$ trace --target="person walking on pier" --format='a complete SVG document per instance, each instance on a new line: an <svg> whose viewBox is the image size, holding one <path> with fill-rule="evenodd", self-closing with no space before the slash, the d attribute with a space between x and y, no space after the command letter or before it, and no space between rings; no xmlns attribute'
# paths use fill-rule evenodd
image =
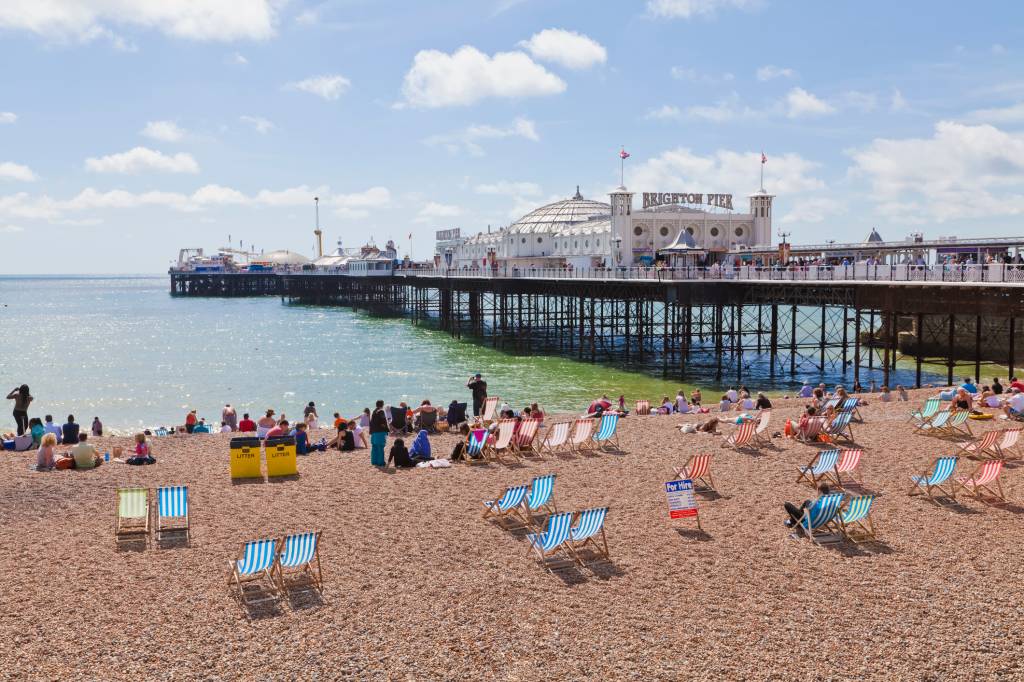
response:
<svg viewBox="0 0 1024 682"><path fill-rule="evenodd" d="M369 428L371 436L371 465L379 467L385 467L385 447L389 431L389 427L384 409L384 400L377 400L375 409L372 413L370 419Z"/></svg>
<svg viewBox="0 0 1024 682"><path fill-rule="evenodd" d="M473 402L473 416L479 416L484 403L487 397L487 383L482 378L482 374L478 373L471 377L467 384L467 388L471 389Z"/></svg>

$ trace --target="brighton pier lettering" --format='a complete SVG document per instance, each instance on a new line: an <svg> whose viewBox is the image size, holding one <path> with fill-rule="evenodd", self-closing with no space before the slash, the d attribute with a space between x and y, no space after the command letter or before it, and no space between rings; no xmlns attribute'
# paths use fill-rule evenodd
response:
<svg viewBox="0 0 1024 682"><path fill-rule="evenodd" d="M643 193L643 194L643 208L666 205L679 204L691 204L712 206L733 211L732 194L712 194L690 193Z"/></svg>

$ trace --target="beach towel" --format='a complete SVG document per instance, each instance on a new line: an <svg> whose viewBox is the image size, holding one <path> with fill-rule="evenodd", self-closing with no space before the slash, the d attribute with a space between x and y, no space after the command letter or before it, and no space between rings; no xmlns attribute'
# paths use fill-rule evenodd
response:
<svg viewBox="0 0 1024 682"><path fill-rule="evenodd" d="M410 449L410 457L414 459L428 460L432 459L431 454L431 448L428 436L428 432L424 429L419 431Z"/></svg>

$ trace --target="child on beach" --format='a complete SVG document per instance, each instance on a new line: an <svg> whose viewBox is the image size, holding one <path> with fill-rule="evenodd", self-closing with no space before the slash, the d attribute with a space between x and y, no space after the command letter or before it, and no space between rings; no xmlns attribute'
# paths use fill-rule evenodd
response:
<svg viewBox="0 0 1024 682"><path fill-rule="evenodd" d="M39 471L50 470L54 468L55 464L55 458L54 449L57 444L57 440L55 434L51 433L47 433L42 437L40 446L37 452L37 456L36 469Z"/></svg>
<svg viewBox="0 0 1024 682"><path fill-rule="evenodd" d="M146 465L153 464L157 461L151 454L150 448L144 433L138 433L134 435L135 443L135 454L127 459L126 463L130 465Z"/></svg>
<svg viewBox="0 0 1024 682"><path fill-rule="evenodd" d="M296 454L303 455L309 454L309 443L306 423L300 421L297 422L291 435L294 437L296 446Z"/></svg>
<svg viewBox="0 0 1024 682"><path fill-rule="evenodd" d="M410 458L408 449L405 446L403 439L396 439L389 453L386 465L390 465L393 461L396 468L411 468L415 467L415 463Z"/></svg>
<svg viewBox="0 0 1024 682"><path fill-rule="evenodd" d="M898 396L898 400L902 402L909 401L909 396L905 388L901 385L897 385L896 389Z"/></svg>

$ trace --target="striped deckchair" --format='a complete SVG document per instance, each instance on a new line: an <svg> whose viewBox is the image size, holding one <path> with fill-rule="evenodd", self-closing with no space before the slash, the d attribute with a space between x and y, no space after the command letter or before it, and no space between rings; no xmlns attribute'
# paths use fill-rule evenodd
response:
<svg viewBox="0 0 1024 682"><path fill-rule="evenodd" d="M797 525L812 542L820 542L823 537L831 535L837 530L841 531L841 527L836 527L836 517L845 497L845 493L830 493L819 497L810 507L804 509L804 513Z"/></svg>
<svg viewBox="0 0 1024 682"><path fill-rule="evenodd" d="M539 559L546 569L553 570L567 568L574 564L572 550L567 544L570 534L573 514L567 512L549 515L545 532L526 535L532 549L530 550L536 553Z"/></svg>
<svg viewBox="0 0 1024 682"><path fill-rule="evenodd" d="M986 432L978 439L969 443L958 445L962 454L972 455L979 458L1000 458L999 442L1002 437L1002 431L991 430Z"/></svg>
<svg viewBox="0 0 1024 682"><path fill-rule="evenodd" d="M927 399L921 410L912 412L908 422L915 423L919 427L923 424L928 422L939 410L942 401L937 397Z"/></svg>
<svg viewBox="0 0 1024 682"><path fill-rule="evenodd" d="M521 508L524 520L529 525L533 525L532 521L536 512L543 509L550 515L557 511L552 499L555 474L549 474L544 476L536 477L531 481L529 493L522 501Z"/></svg>
<svg viewBox="0 0 1024 682"><path fill-rule="evenodd" d="M281 552L274 566L276 573L277 584L282 593L286 591L286 580L290 581L293 586L297 582L304 585L311 585L322 593L323 589L321 565L319 554L319 545L320 531L311 531L286 536L283 541ZM300 580L296 581L297 576Z"/></svg>
<svg viewBox="0 0 1024 682"><path fill-rule="evenodd" d="M604 522L608 512L608 507L588 509L578 513L575 526L571 531L569 541L569 547L577 562L582 566L590 565L601 562L611 562L604 529ZM585 558L580 551L589 548L593 552Z"/></svg>
<svg viewBox="0 0 1024 682"><path fill-rule="evenodd" d="M540 423L540 419L525 419L519 422L519 430L514 434L513 441L513 446L516 453L520 455L533 455L540 456L540 451L535 445Z"/></svg>
<svg viewBox="0 0 1024 682"><path fill-rule="evenodd" d="M929 421L921 423L916 427L916 431L926 433L934 431L938 432L945 428L950 418L951 414L950 410L943 410L934 414Z"/></svg>
<svg viewBox="0 0 1024 682"><path fill-rule="evenodd" d="M758 442L766 445L770 443L770 435L768 431L768 428L770 424L771 413L771 409L761 410L757 424L754 436Z"/></svg>
<svg viewBox="0 0 1024 682"><path fill-rule="evenodd" d="M835 467L835 477L834 481L837 486L843 487L843 482L840 474L850 474L854 481L863 486L863 481L859 466L864 451L860 449L845 449L840 452L839 459Z"/></svg>
<svg viewBox="0 0 1024 682"><path fill-rule="evenodd" d="M853 416L853 412L841 412L836 415L828 426L824 430L834 441L840 438L853 443L854 439L851 422Z"/></svg>
<svg viewBox="0 0 1024 682"><path fill-rule="evenodd" d="M482 501L485 508L482 518L486 519L492 516L497 517L507 517L511 515L515 515L527 492L527 486L521 485L507 488L500 499L491 501Z"/></svg>
<svg viewBox="0 0 1024 682"><path fill-rule="evenodd" d="M651 415L650 400L637 400L635 407L635 414L639 416Z"/></svg>
<svg viewBox="0 0 1024 682"><path fill-rule="evenodd" d="M592 450L593 446L592 439L594 420L589 418L580 418L575 420L568 444L571 451L578 454L587 451Z"/></svg>
<svg viewBox="0 0 1024 682"><path fill-rule="evenodd" d="M245 542L242 546L239 559L229 561L231 572L229 579L229 587L234 586L237 596L244 605L251 605L276 599L276 584L274 578L274 568L277 557L278 540L274 539L264 539ZM257 590L245 590L251 583Z"/></svg>
<svg viewBox="0 0 1024 682"><path fill-rule="evenodd" d="M488 397L485 399L480 417L483 423L487 424L495 420L495 414L499 401L499 397Z"/></svg>
<svg viewBox="0 0 1024 682"><path fill-rule="evenodd" d="M818 411L821 413L826 413L830 409L836 409L839 405L842 399L840 398L830 398L824 403Z"/></svg>
<svg viewBox="0 0 1024 682"><path fill-rule="evenodd" d="M819 416L809 417L805 430L797 428L796 433L797 439L803 442L814 442L818 440L818 436L822 431L825 425L825 417Z"/></svg>
<svg viewBox="0 0 1024 682"><path fill-rule="evenodd" d="M746 421L738 426L729 437L724 440L720 447L730 447L737 449L753 445L755 432L757 423L753 421Z"/></svg>
<svg viewBox="0 0 1024 682"><path fill-rule="evenodd" d="M1007 429L1002 431L1003 437L1001 441L998 445L999 453L1001 459L1011 459L1010 455L1019 447L1019 442L1022 428ZM1017 454L1019 458L1019 450Z"/></svg>
<svg viewBox="0 0 1024 682"><path fill-rule="evenodd" d="M168 486L157 488L157 518L156 537L158 543L163 542L163 533L170 533L177 534L183 532L186 542L190 542L190 527L188 501L188 488L184 486Z"/></svg>
<svg viewBox="0 0 1024 682"><path fill-rule="evenodd" d="M816 487L819 482L826 479L831 480L829 475L833 473L840 454L840 449L830 449L832 450L819 451L807 467L800 467L798 477L795 482L805 481Z"/></svg>
<svg viewBox="0 0 1024 682"><path fill-rule="evenodd" d="M505 454L510 454L515 455L515 450L513 444L513 439L516 423L515 419L503 419L498 421L497 432L494 443L486 446L484 451L487 458L503 463L506 462L501 458Z"/></svg>
<svg viewBox="0 0 1024 682"><path fill-rule="evenodd" d="M858 410L859 399L855 397L851 397L842 401L842 402L837 409L842 412L846 412L851 413L852 417L859 422L863 422L863 419Z"/></svg>
<svg viewBox="0 0 1024 682"><path fill-rule="evenodd" d="M716 491L711 472L711 456L706 454L701 454L697 455L691 455L683 467L678 468L673 467L676 479L690 479L694 485L694 492L701 492Z"/></svg>
<svg viewBox="0 0 1024 682"><path fill-rule="evenodd" d="M148 541L150 529L150 510L148 489L140 487L117 488L116 495L116 501L117 513L115 531L115 543Z"/></svg>
<svg viewBox="0 0 1024 682"><path fill-rule="evenodd" d="M936 490L946 494L955 500L955 483L951 478L956 468L958 460L957 456L948 456L935 459L930 473L926 472L920 476L916 475L911 476L913 486L908 494L911 495L924 494L931 499L936 499L931 491ZM940 486L949 481L948 489L944 489Z"/></svg>
<svg viewBox="0 0 1024 682"><path fill-rule="evenodd" d="M547 452L551 454L557 453L559 449L566 447L572 422L560 422L551 425L545 435L538 449L541 452Z"/></svg>
<svg viewBox="0 0 1024 682"><path fill-rule="evenodd" d="M1003 502L1006 500L999 477L1004 464L1003 460L991 460L981 463L975 471L968 477L957 477L957 482L961 487L970 492L980 500L984 499L982 492L988 493L992 497L996 498ZM991 487L994 482L995 488Z"/></svg>
<svg viewBox="0 0 1024 682"><path fill-rule="evenodd" d="M619 414L615 413L603 414L600 420L597 431L593 436L592 440L595 446L599 448L603 448L607 445L613 446L615 450L619 450L619 443L617 433L617 426L619 419Z"/></svg>
<svg viewBox="0 0 1024 682"><path fill-rule="evenodd" d="M464 460L468 463L482 463L486 462L486 455L485 451L488 434L487 429L475 429L470 432L465 451L465 456Z"/></svg>
<svg viewBox="0 0 1024 682"><path fill-rule="evenodd" d="M959 410L951 415L945 429L949 436L964 436L973 437L969 424L970 410Z"/></svg>
<svg viewBox="0 0 1024 682"><path fill-rule="evenodd" d="M855 543L877 541L876 534L870 514L875 495L864 495L849 499L838 517L842 533L848 539Z"/></svg>

